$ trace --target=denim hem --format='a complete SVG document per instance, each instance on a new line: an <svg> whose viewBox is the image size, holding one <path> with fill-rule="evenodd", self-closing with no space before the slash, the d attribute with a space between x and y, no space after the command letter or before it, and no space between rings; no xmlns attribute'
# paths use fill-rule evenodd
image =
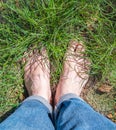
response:
<svg viewBox="0 0 116 130"><path fill-rule="evenodd" d="M84 103L84 100L75 94L71 93L69 93L64 95L60 98L60 99L58 103L56 104L55 109L58 108L59 105L63 102L67 100L70 100L72 98L78 98L78 99L83 101Z"/></svg>
<svg viewBox="0 0 116 130"><path fill-rule="evenodd" d="M24 102L26 102L32 100L37 100L42 103L47 107L51 114L52 114L52 107L45 98L44 98L40 96L32 95L34 96L30 96L23 101Z"/></svg>

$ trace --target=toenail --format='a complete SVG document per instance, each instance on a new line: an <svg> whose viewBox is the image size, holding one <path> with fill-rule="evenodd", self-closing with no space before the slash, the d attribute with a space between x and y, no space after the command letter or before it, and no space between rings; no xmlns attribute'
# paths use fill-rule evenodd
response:
<svg viewBox="0 0 116 130"><path fill-rule="evenodd" d="M75 53L77 49L81 49L81 51L83 47L82 44L78 43L77 45L76 43L76 46L74 50Z"/></svg>

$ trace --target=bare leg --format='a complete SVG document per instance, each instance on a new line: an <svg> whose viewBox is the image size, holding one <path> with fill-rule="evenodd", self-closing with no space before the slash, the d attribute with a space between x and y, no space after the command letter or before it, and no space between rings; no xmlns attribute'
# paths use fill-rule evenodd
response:
<svg viewBox="0 0 116 130"><path fill-rule="evenodd" d="M28 91L29 95L30 96L34 95L43 97L44 98L49 102L50 102L51 95L50 86L50 67L48 57L45 49L42 49L41 54L39 54L36 50L32 55L25 68L25 76L24 74L25 85Z"/></svg>
<svg viewBox="0 0 116 130"><path fill-rule="evenodd" d="M72 93L77 95L78 97L80 94L82 89L86 84L88 80L89 77L88 72L90 63L86 58L85 56L84 58L84 50L85 52L84 45L80 42L74 41L73 40L70 44L65 56L65 59L63 68L63 72L61 76L57 87L55 99L55 102L58 103L59 99L65 94Z"/></svg>

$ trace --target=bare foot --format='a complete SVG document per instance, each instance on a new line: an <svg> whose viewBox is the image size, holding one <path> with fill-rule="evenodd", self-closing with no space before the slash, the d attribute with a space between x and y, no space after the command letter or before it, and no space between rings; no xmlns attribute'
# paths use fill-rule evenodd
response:
<svg viewBox="0 0 116 130"><path fill-rule="evenodd" d="M85 58L87 57L84 57L84 50L85 52L84 46L81 42L73 41L70 44L70 45L66 53L65 60L63 68L63 72L60 78L57 88L55 98L55 104L58 103L59 99L65 94L72 93L78 95L76 96L80 96L80 94L82 90L82 89L86 84L88 80L89 76L88 74L90 62Z"/></svg>
<svg viewBox="0 0 116 130"><path fill-rule="evenodd" d="M48 58L45 48L43 49L42 50L40 55L36 49L31 55L28 61L28 62L25 67L25 73L24 75L25 85L27 89L29 96L34 95L40 96L44 98L49 102L50 102L51 95L50 84L50 67Z"/></svg>

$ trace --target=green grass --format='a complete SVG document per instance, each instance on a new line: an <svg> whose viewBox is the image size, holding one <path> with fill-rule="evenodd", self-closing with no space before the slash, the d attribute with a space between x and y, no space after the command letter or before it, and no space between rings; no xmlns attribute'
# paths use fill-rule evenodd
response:
<svg viewBox="0 0 116 130"><path fill-rule="evenodd" d="M105 82L106 79L108 79L113 87L116 88L116 29L116 0L79 0L31 0L33 1L25 0L7 0L7 3L0 1L0 115L2 115L6 112L12 108L16 107L19 103L22 96L23 90L23 71L22 67L19 62L23 56L23 53L29 49L27 48L37 48L40 50L42 46L46 46L51 62L52 73L51 84L54 85L58 82L59 76L62 69L63 57L67 47L70 40L75 39L83 41L87 48L86 52L90 58L92 62L91 68L91 75L97 77L101 82Z"/></svg>

